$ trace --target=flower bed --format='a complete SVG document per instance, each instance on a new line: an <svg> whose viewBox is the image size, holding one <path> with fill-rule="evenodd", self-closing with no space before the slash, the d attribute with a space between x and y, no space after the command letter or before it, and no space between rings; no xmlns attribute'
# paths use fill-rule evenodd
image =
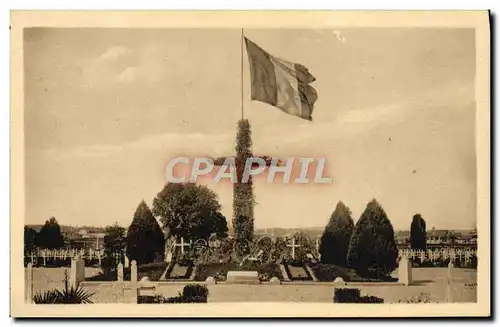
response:
<svg viewBox="0 0 500 327"><path fill-rule="evenodd" d="M228 262L230 263L221 263L201 264L197 266L195 278L196 281L204 281L209 276L213 277L218 281L224 281L226 278L228 270L239 271L258 271L259 275L259 279L262 281L267 281L274 277L282 278L280 269L278 265L274 263L264 264L248 262L244 263L242 267L237 263Z"/></svg>

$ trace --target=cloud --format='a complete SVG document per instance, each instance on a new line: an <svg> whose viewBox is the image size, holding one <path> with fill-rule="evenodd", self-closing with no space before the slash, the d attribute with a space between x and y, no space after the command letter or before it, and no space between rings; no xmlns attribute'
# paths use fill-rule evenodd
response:
<svg viewBox="0 0 500 327"><path fill-rule="evenodd" d="M117 77L117 81L120 82L127 83L135 81L138 77L139 73L139 67L133 66L129 66L131 67L126 67Z"/></svg>
<svg viewBox="0 0 500 327"><path fill-rule="evenodd" d="M307 147L312 143L324 142L330 142L334 139L343 139L372 132L377 129L382 130L390 125L400 124L418 117L427 117L430 121L440 112L446 112L460 106L470 104L474 97L474 88L472 83L464 83L457 81L452 81L439 86L423 94L418 94L411 98L407 98L400 102L382 104L371 107L352 109L325 120L319 118L312 123L305 123L298 126L293 134L289 133L289 126L283 127L271 126L262 131L259 137L263 140L271 139L279 135L286 135L286 137L280 140L282 149L288 145L296 146L303 145Z"/></svg>
<svg viewBox="0 0 500 327"><path fill-rule="evenodd" d="M97 59L98 62L109 61L113 61L124 55L128 53L128 49L122 46L114 46L110 48L109 48L102 54Z"/></svg>
<svg viewBox="0 0 500 327"><path fill-rule="evenodd" d="M229 133L225 134L179 133L167 133L163 134L147 135L137 140L123 144L97 144L85 146L81 146L70 149L52 149L44 150L41 155L53 158L55 160L98 158L109 157L124 154L131 155L138 152L144 151L154 153L169 153L174 155L181 154L188 155L190 154L219 156L225 154L225 148L231 148L234 135ZM200 149L204 149L205 153L199 153Z"/></svg>

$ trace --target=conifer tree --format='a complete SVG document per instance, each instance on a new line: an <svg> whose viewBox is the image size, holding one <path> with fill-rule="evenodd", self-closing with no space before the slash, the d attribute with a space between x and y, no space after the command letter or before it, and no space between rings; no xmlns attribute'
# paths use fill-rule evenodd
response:
<svg viewBox="0 0 500 327"><path fill-rule="evenodd" d="M398 253L394 237L394 231L391 223L381 205L374 199L366 207L354 229L349 246L348 255L348 265L353 268L362 276L379 278L389 275L397 266L397 259Z"/></svg>
<svg viewBox="0 0 500 327"><path fill-rule="evenodd" d="M426 250L426 241L427 237L426 230L426 223L420 214L414 214L410 229L410 240L411 248L415 250Z"/></svg>
<svg viewBox="0 0 500 327"><path fill-rule="evenodd" d="M321 263L340 265L338 266L347 267L347 255L349 244L354 227L354 223L351 217L351 211L343 202L339 201L322 235L320 245L319 251L321 255Z"/></svg>
<svg viewBox="0 0 500 327"><path fill-rule="evenodd" d="M127 254L130 260L136 260L137 264L144 264L163 260L164 252L164 243L165 245L164 235L158 223L146 203L143 200L139 205L134 215L133 220L128 230L126 242L127 246Z"/></svg>
<svg viewBox="0 0 500 327"><path fill-rule="evenodd" d="M33 253L36 248L36 240L38 233L33 229L26 226L24 228L24 252L27 253Z"/></svg>
<svg viewBox="0 0 500 327"><path fill-rule="evenodd" d="M55 218L51 217L50 219L46 221L36 237L36 245L38 248L49 249L55 249L62 248L65 243L64 238L62 234L60 226Z"/></svg>

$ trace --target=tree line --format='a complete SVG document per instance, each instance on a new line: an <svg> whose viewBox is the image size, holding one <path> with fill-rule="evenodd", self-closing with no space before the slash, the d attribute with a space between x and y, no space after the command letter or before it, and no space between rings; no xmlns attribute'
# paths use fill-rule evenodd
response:
<svg viewBox="0 0 500 327"><path fill-rule="evenodd" d="M117 223L105 228L104 246L105 254L105 260L111 266L124 258L117 258L117 254L125 255L125 251L130 260L136 260L138 264L164 261L165 239L172 236L178 239L183 238L187 241L195 241L199 239L207 240L213 235L222 238L227 237L228 228L226 219L221 212L221 206L215 193L206 186L192 183L179 184L175 183L168 183L156 196L153 201L152 209L150 209L144 200L140 202L133 215L131 225L126 229ZM26 252L33 252L36 248L47 249L58 249L67 245L64 238L57 220L53 217L46 221L38 234L34 229L25 227L24 242Z"/></svg>

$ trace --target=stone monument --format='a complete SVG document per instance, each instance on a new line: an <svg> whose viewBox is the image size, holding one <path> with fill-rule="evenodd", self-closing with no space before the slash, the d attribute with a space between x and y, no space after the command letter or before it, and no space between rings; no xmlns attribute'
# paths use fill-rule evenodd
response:
<svg viewBox="0 0 500 327"><path fill-rule="evenodd" d="M257 271L228 271L227 276L226 283L229 284L260 284L260 282Z"/></svg>
<svg viewBox="0 0 500 327"><path fill-rule="evenodd" d="M403 256L400 261L399 263L398 274L398 282L408 286L411 284L412 280L412 266L411 262L407 256Z"/></svg>
<svg viewBox="0 0 500 327"><path fill-rule="evenodd" d="M85 268L84 259L83 261L80 257L76 257L71 260L70 277L70 285L77 288L80 283L80 282L85 281Z"/></svg>

